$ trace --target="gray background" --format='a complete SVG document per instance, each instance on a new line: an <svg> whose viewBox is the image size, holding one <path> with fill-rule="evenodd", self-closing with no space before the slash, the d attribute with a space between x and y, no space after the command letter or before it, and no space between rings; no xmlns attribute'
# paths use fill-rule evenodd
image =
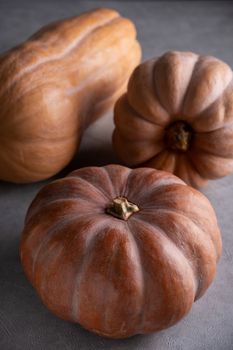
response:
<svg viewBox="0 0 233 350"><path fill-rule="evenodd" d="M211 182L204 191L216 210L223 237L223 254L219 265L216 279L203 298L195 304L190 314L177 325L165 331L147 336L136 336L126 340L112 340L99 337L84 330L79 326L62 321L51 314L42 304L23 274L18 255L18 245L26 209L36 193L48 181L35 184L19 186L0 182L0 350L69 349L80 349L94 350L103 349L121 350L125 349L176 350L233 350L233 234L232 230L233 198L233 175L224 179ZM233 67L233 3L224 1L186 2L97 1L51 0L29 1L14 1L0 0L0 52L5 50L25 39L41 26L52 20L78 14L85 10L100 6L107 6L115 8L135 22L138 30L138 37L142 45L144 59L159 55L169 49L185 50L214 55L226 61ZM86 133L77 157L59 176L65 175L71 169L86 165L100 165L118 161L112 152L110 139L113 126L111 113L91 127Z"/></svg>

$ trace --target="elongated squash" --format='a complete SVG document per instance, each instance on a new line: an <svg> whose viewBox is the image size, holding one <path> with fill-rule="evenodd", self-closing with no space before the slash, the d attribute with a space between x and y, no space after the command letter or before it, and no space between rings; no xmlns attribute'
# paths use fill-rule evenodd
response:
<svg viewBox="0 0 233 350"><path fill-rule="evenodd" d="M131 72L138 63L141 55L140 47L136 39L135 27L130 20L121 17L116 11L109 9L98 9L85 14L51 24L43 28L25 42L0 56L0 179L20 183L33 182L47 178L55 174L67 165L77 151L82 133L86 127L100 116L113 105L115 101L125 89Z"/></svg>

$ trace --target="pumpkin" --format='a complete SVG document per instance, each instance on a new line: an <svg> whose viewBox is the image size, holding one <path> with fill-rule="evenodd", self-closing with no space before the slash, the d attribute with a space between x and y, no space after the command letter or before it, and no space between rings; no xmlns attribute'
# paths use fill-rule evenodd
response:
<svg viewBox="0 0 233 350"><path fill-rule="evenodd" d="M81 135L88 125L110 108L126 88L127 81L132 71L139 62L140 58L140 47L135 37L136 33L133 23L129 20L120 16L116 11L103 8L75 17L57 22L44 27L25 42L0 56L0 155L0 179L20 183L33 182L47 178L55 174L67 165L77 151L80 141Z"/></svg>
<svg viewBox="0 0 233 350"><path fill-rule="evenodd" d="M223 62L213 57L207 56L202 56L189 52L167 52L161 57L147 61L136 68L130 79L127 92L120 97L115 106L115 129L113 135L113 145L120 159L130 166L146 166L172 172L188 184L198 188L206 184L207 180L218 178L230 174L233 170L233 74L231 68Z"/></svg>
<svg viewBox="0 0 233 350"><path fill-rule="evenodd" d="M25 273L46 306L59 317L80 324L87 329L101 335L114 338L124 338L140 333L155 332L175 324L190 310L194 301L201 297L214 278L217 262L221 253L221 237L213 208L207 198L201 193L187 185L173 174L148 168L131 169L118 165L109 165L102 167L87 167L75 171L66 177L55 181L42 188L30 206L26 218L20 249L21 260Z"/></svg>

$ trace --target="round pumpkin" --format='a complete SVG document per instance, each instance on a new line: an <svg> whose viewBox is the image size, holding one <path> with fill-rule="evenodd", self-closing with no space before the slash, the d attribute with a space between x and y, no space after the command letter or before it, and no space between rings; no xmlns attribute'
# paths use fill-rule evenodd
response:
<svg viewBox="0 0 233 350"><path fill-rule="evenodd" d="M76 153L80 143L82 133L86 127L113 106L117 98L125 91L130 74L140 60L140 46L136 39L136 31L133 23L129 20L120 16L117 11L102 8L74 17L50 24L40 30L25 42L0 56L0 180L22 183L38 181L52 176L66 166Z"/></svg>
<svg viewBox="0 0 233 350"><path fill-rule="evenodd" d="M113 145L120 159L130 166L146 166L171 172L178 176L187 183L195 187L201 187L210 179L220 178L233 172L233 72L227 64L213 57L207 56L202 56L189 52L167 52L161 57L147 61L136 68L130 79L127 92L117 102L115 108L115 130L113 136Z"/></svg>
<svg viewBox="0 0 233 350"><path fill-rule="evenodd" d="M42 189L31 204L27 214L20 249L21 260L25 273L44 303L53 313L66 320L79 323L88 330L113 338L124 338L140 333L154 332L175 324L191 309L193 302L202 296L214 278L217 262L221 253L221 238L214 211L209 201L203 194L188 186L180 179L169 173L148 168L130 169L116 164L102 167L86 167L73 172L65 178L54 181Z"/></svg>

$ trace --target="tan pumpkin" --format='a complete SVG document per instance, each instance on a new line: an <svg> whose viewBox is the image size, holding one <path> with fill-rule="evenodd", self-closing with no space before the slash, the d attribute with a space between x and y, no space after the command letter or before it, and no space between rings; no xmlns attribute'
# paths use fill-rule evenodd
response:
<svg viewBox="0 0 233 350"><path fill-rule="evenodd" d="M131 166L146 166L165 170L173 173L181 178L187 183L195 187L203 186L208 179L214 179L227 175L233 171L233 74L231 68L223 62L213 57L207 56L199 56L190 52L169 52L158 58L147 61L136 68L131 77L128 87L128 91L117 102L115 108L115 130L113 136L113 144L117 154L125 163Z"/></svg>
<svg viewBox="0 0 233 350"><path fill-rule="evenodd" d="M139 62L140 58L140 47L136 39L135 27L131 21L120 16L116 11L109 9L98 9L85 14L51 24L43 28L22 44L0 56L0 180L6 180L20 183L31 182L47 178L61 170L72 158L77 150L83 130L100 115L111 107L126 88L127 81L132 71Z"/></svg>
<svg viewBox="0 0 233 350"><path fill-rule="evenodd" d="M191 309L193 302L202 296L214 278L217 262L221 253L221 238L214 211L209 201L203 194L188 186L180 179L169 173L147 168L131 169L117 165L110 165L103 167L92 167L79 169L63 179L56 180L43 188L36 197L29 208L25 222L20 251L21 259L25 273L47 307L61 318L78 323L89 330L108 337L119 338L129 337L135 334L154 332L175 324Z"/></svg>

